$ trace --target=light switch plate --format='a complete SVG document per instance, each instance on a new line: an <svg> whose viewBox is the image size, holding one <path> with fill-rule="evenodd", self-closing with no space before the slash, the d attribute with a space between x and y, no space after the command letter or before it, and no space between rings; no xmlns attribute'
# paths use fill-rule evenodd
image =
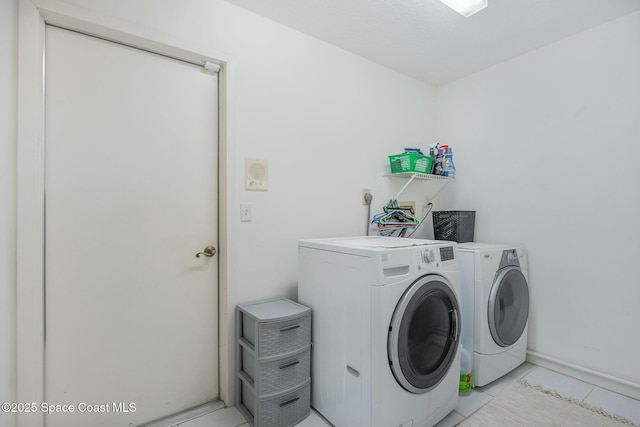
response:
<svg viewBox="0 0 640 427"><path fill-rule="evenodd" d="M240 204L241 210L241 222L251 222L252 220L252 206L250 202L244 202Z"/></svg>
<svg viewBox="0 0 640 427"><path fill-rule="evenodd" d="M245 158L245 190L254 191L268 191L268 160L264 159L250 158Z"/></svg>

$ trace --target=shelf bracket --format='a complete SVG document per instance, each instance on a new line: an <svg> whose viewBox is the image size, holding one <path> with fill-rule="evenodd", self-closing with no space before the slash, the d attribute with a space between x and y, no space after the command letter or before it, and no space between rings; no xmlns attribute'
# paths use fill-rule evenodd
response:
<svg viewBox="0 0 640 427"><path fill-rule="evenodd" d="M397 194L394 199L395 200L397 200L400 196L411 183L415 178L415 175L411 175L410 179L408 181Z"/></svg>
<svg viewBox="0 0 640 427"><path fill-rule="evenodd" d="M409 177L408 181L397 194L393 200L397 200L400 196L406 189L410 185L413 180L417 178L421 180L428 180L445 181L444 185L440 186L437 192L430 198L428 202L433 201L442 190L449 182L453 180L453 178L446 177L438 175L425 174L421 173L405 173L401 174L389 174L385 176L390 177L405 178Z"/></svg>

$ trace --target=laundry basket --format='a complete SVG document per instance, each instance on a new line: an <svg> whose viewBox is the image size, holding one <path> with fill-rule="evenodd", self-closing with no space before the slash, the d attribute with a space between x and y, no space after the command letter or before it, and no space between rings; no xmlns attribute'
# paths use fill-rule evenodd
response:
<svg viewBox="0 0 640 427"><path fill-rule="evenodd" d="M440 240L454 241L458 243L473 242L474 238L475 218L475 211L433 211L433 217L434 239Z"/></svg>
<svg viewBox="0 0 640 427"><path fill-rule="evenodd" d="M431 157L415 153L404 153L402 154L388 156L390 163L390 167L392 174L401 173L414 172L426 174L430 174L433 167L434 159Z"/></svg>

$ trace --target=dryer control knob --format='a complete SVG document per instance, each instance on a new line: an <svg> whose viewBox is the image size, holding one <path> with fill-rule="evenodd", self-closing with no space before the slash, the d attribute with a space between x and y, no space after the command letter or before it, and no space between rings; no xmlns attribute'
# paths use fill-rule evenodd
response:
<svg viewBox="0 0 640 427"><path fill-rule="evenodd" d="M435 259L435 255L433 251L433 250L428 249L423 252L423 259L425 263L430 263L434 261Z"/></svg>

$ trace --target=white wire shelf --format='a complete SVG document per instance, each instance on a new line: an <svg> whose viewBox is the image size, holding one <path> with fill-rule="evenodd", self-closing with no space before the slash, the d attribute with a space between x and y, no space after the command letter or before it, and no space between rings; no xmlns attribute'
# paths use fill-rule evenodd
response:
<svg viewBox="0 0 640 427"><path fill-rule="evenodd" d="M387 174L384 176L388 177L405 178L425 180L439 180L448 181L455 180L455 178L446 176L439 175L429 174L414 172L401 172L403 173Z"/></svg>
<svg viewBox="0 0 640 427"><path fill-rule="evenodd" d="M397 200L404 191L411 183L415 179L422 180L445 181L445 182L432 198L432 201L446 185L449 182L455 180L455 177L450 177L446 176L429 174L413 172L405 172L403 173L387 174L386 177L404 178L408 178L408 181L397 194L394 199Z"/></svg>

